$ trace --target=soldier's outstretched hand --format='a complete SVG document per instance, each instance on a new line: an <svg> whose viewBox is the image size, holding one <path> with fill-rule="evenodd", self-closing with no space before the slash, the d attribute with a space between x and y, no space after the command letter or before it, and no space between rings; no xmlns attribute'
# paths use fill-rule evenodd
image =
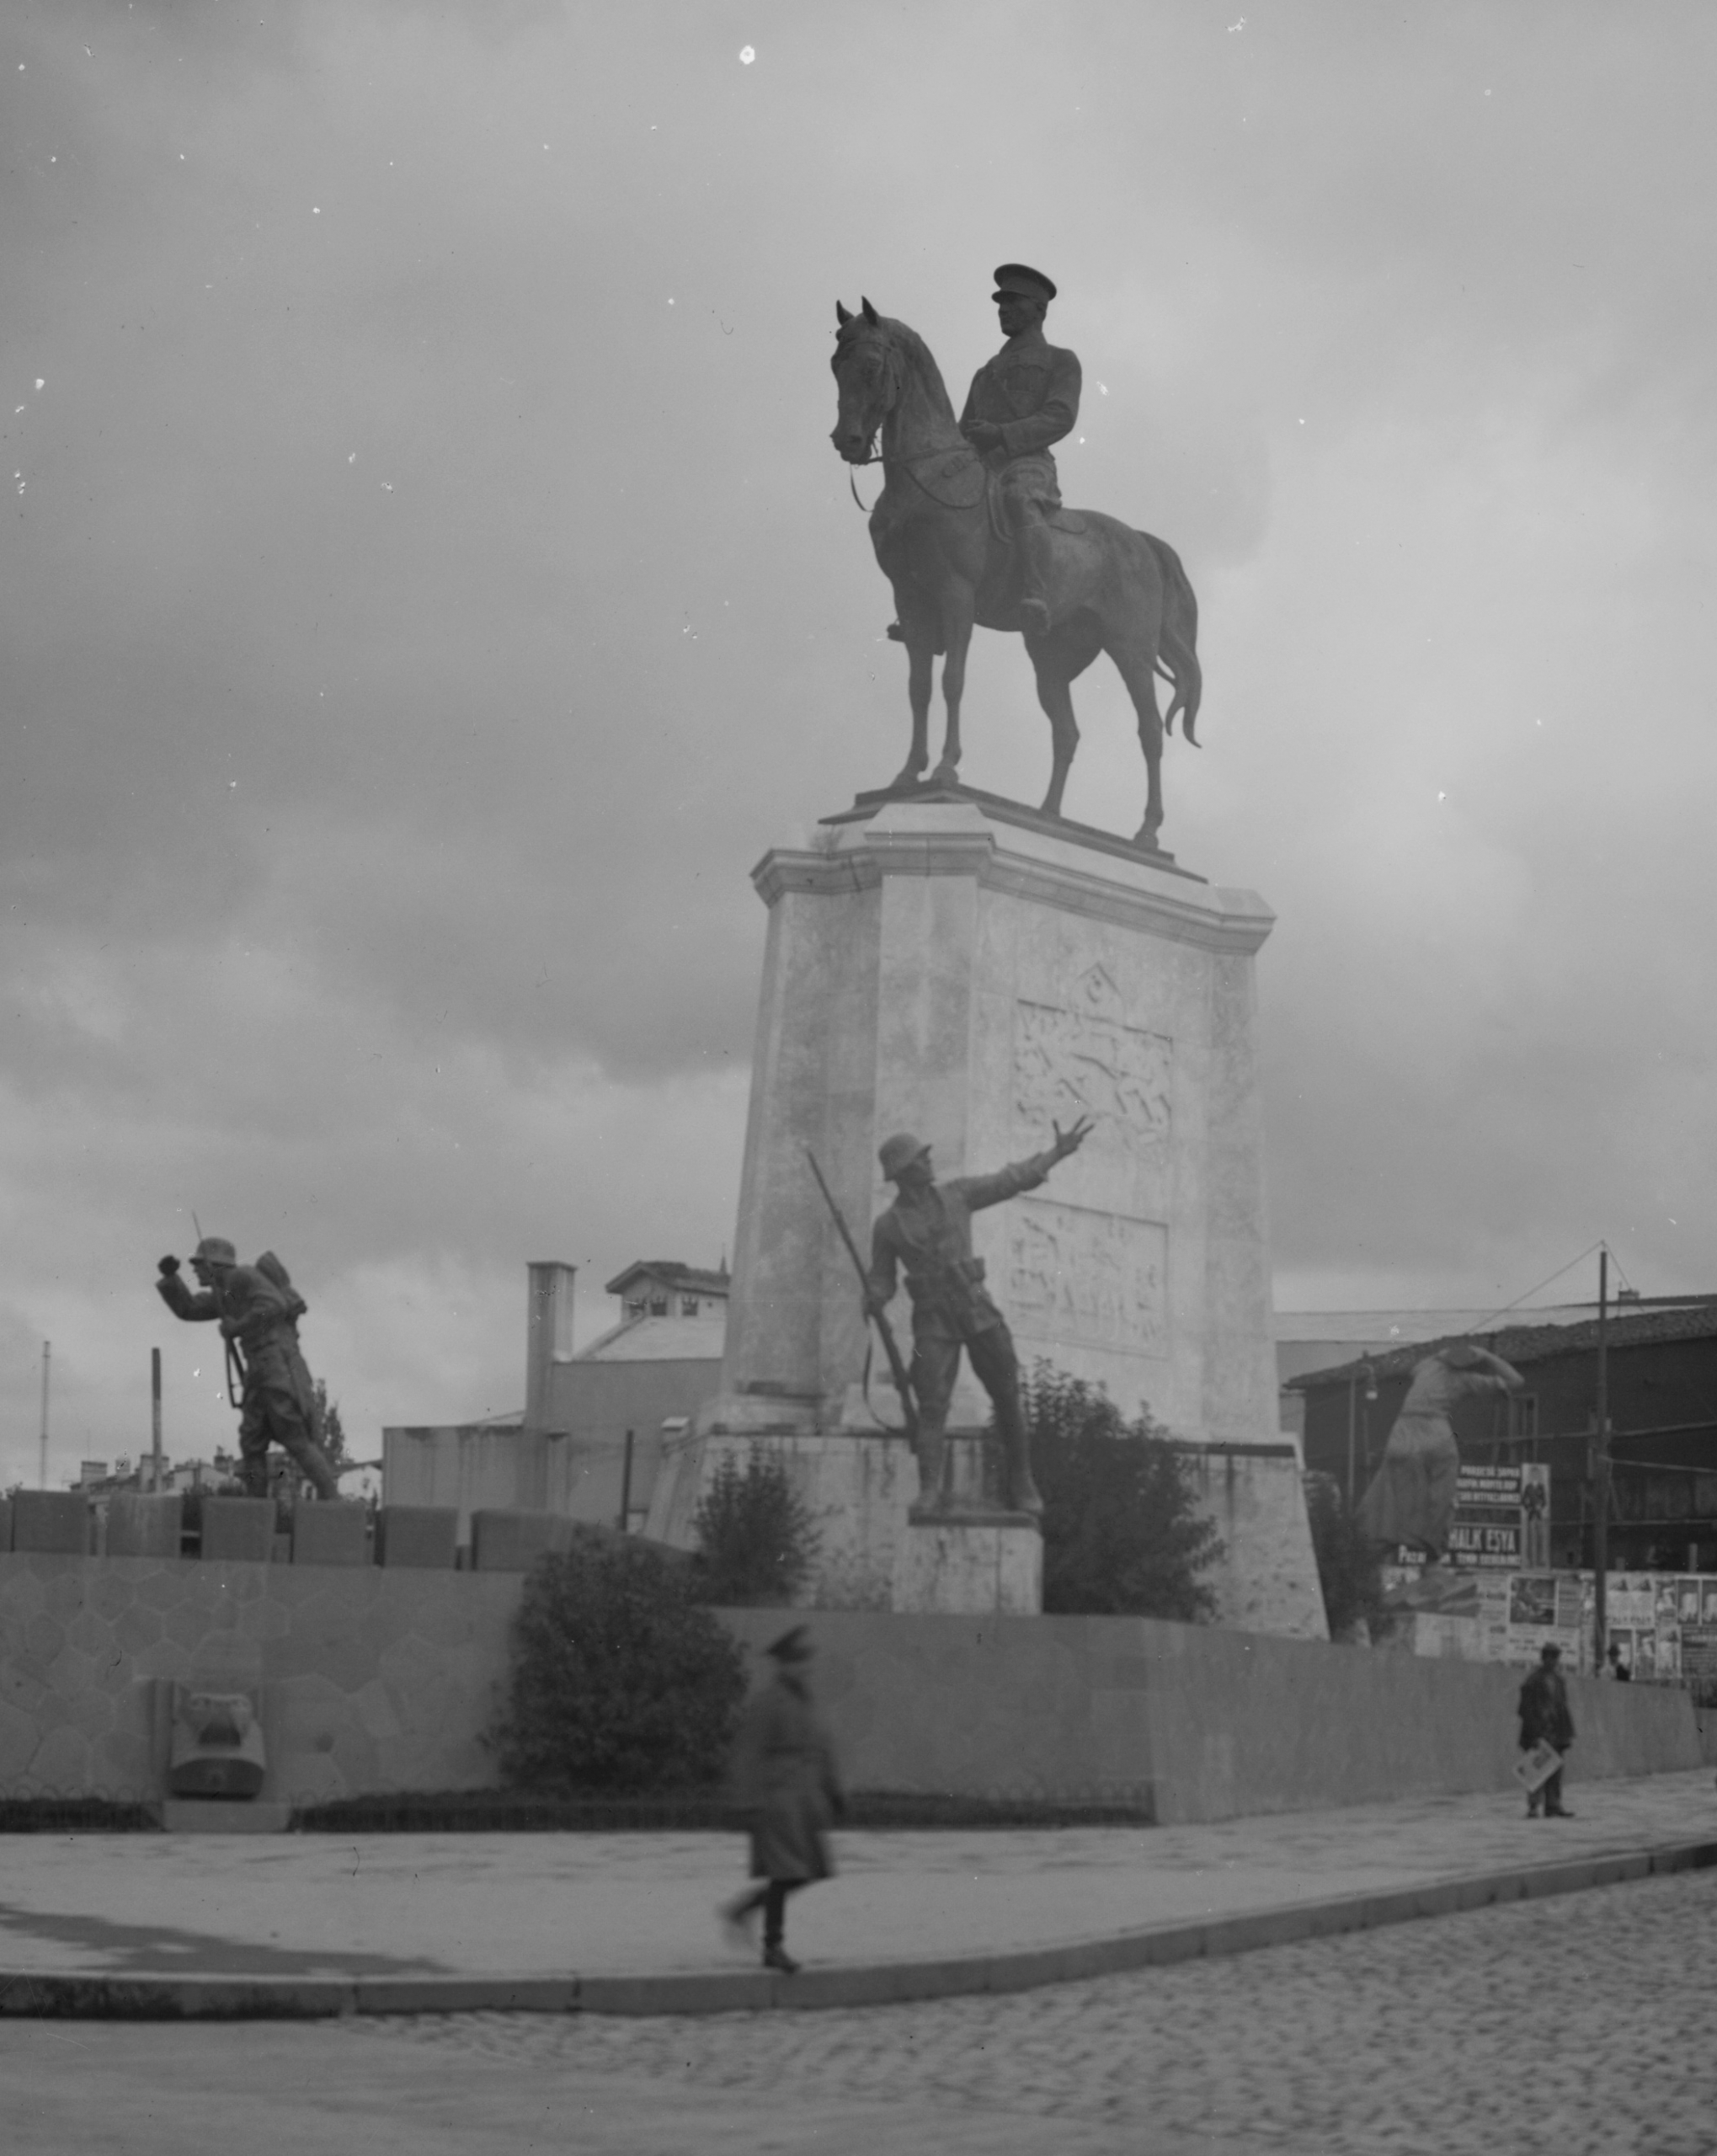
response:
<svg viewBox="0 0 1717 2156"><path fill-rule="evenodd" d="M1058 1124L1051 1123L1054 1136L1054 1151L1058 1158L1064 1158L1077 1150L1093 1127L1091 1118L1082 1116L1064 1133Z"/></svg>
<svg viewBox="0 0 1717 2156"><path fill-rule="evenodd" d="M174 1255L166 1255L157 1261L157 1272L163 1276L177 1275L180 1269L179 1261Z"/></svg>

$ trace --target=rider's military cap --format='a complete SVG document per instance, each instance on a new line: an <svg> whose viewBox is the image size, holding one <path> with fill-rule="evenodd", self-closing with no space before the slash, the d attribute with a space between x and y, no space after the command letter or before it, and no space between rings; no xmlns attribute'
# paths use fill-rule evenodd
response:
<svg viewBox="0 0 1717 2156"><path fill-rule="evenodd" d="M206 1236L200 1240L194 1254L194 1259L211 1264L237 1265L236 1246L228 1240L218 1237Z"/></svg>
<svg viewBox="0 0 1717 2156"><path fill-rule="evenodd" d="M1026 264L1005 264L997 268L994 274L996 290L992 297L998 299L1010 293L1047 303L1057 297L1057 287L1047 276Z"/></svg>
<svg viewBox="0 0 1717 2156"><path fill-rule="evenodd" d="M878 1156L885 1179L894 1181L903 1168L930 1150L929 1144L908 1133L899 1133L888 1138L880 1148Z"/></svg>

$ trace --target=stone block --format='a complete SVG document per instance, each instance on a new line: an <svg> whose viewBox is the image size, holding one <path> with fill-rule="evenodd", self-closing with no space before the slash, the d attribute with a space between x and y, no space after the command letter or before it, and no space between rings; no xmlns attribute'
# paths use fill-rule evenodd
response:
<svg viewBox="0 0 1717 2156"><path fill-rule="evenodd" d="M12 1548L15 1552L83 1556L92 1549L89 1503L80 1492L20 1491L11 1497Z"/></svg>
<svg viewBox="0 0 1717 2156"><path fill-rule="evenodd" d="M1037 1615L1042 1608L1042 1537L1036 1525L1020 1522L1004 1524L976 1517L925 1522L914 1520L902 1539L893 1604L897 1610L946 1614L983 1614Z"/></svg>
<svg viewBox="0 0 1717 2156"><path fill-rule="evenodd" d="M235 1560L264 1563L270 1561L275 1529L276 1507L271 1498L205 1496L203 1502L201 1552L202 1560Z"/></svg>
<svg viewBox="0 0 1717 2156"><path fill-rule="evenodd" d="M366 1566L370 1561L367 1508L360 1502L300 1502L294 1511L291 1561L296 1565Z"/></svg>
<svg viewBox="0 0 1717 2156"><path fill-rule="evenodd" d="M376 1561L383 1566L451 1571L456 1566L459 1515L456 1508L422 1506L382 1506L376 1516Z"/></svg>
<svg viewBox="0 0 1717 2156"><path fill-rule="evenodd" d="M106 1553L109 1557L141 1556L176 1559L179 1556L184 1498L179 1492L155 1493L117 1493L109 1500L107 1518Z"/></svg>
<svg viewBox="0 0 1717 2156"><path fill-rule="evenodd" d="M479 1571L526 1572L544 1555L568 1549L572 1540L572 1521L561 1515L534 1511L494 1509L474 1511L472 1516L473 1568Z"/></svg>
<svg viewBox="0 0 1717 2156"><path fill-rule="evenodd" d="M163 1828L170 1833L253 1833L286 1832L290 1823L291 1807L290 1801L267 1800L232 1801L174 1797L168 1799L163 1806Z"/></svg>

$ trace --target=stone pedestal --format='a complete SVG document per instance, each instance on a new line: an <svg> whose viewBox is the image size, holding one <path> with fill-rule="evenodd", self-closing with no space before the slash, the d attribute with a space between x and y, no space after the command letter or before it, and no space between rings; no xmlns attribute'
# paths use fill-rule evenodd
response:
<svg viewBox="0 0 1717 2156"><path fill-rule="evenodd" d="M1273 918L1254 893L1218 888L1123 841L956 787L909 798L872 798L760 862L753 880L771 910L721 1388L675 1468L665 1460L658 1488L700 1486L703 1441L765 1438L803 1456L813 1440L876 1428L857 1390L867 1342L858 1284L806 1160L813 1151L862 1251L893 1190L881 1180L876 1150L889 1132L909 1129L930 1143L940 1177L990 1171L1044 1149L1053 1123L1091 1119L1087 1143L1035 1192L976 1216L973 1242L1026 1369L1037 1357L1106 1388L1128 1417L1144 1405L1177 1436L1198 1444L1275 1441L1277 1396L1264 1210L1253 963ZM948 1541L944 1561L976 1593L1014 1598L1030 1566ZM949 1416L950 1434L985 1428L989 1403L965 1373ZM871 1396L886 1417L895 1408L878 1355ZM904 1347L911 1340L904 1291L889 1315ZM915 1606L943 1608L916 1566ZM689 1539L689 1497L668 1540Z"/></svg>
<svg viewBox="0 0 1717 2156"><path fill-rule="evenodd" d="M1042 1607L1042 1543L1035 1523L1025 1517L984 1513L911 1518L900 1542L892 1604L898 1610L946 1614L991 1612L1000 1614L1038 1614Z"/></svg>
<svg viewBox="0 0 1717 2156"><path fill-rule="evenodd" d="M1039 1355L1106 1388L1128 1414L1146 1401L1158 1420L1189 1440L1250 1443L1277 1438L1252 963L1273 918L1254 893L1219 888L1113 839L994 800L947 788L930 798L880 800L818 828L803 846L771 851L753 878L771 911L720 1400L706 1422L731 1430L840 1428L866 1344L856 1283L805 1161L813 1149L861 1246L893 1191L880 1179L876 1148L890 1131L908 1128L930 1142L941 1177L990 1170L1042 1149L1053 1121L1093 1120L1087 1144L1034 1193L977 1216L975 1243L1026 1368ZM989 1404L968 1377L956 1400L950 1429L984 1428ZM903 1344L911 1333L904 1294L890 1315Z"/></svg>

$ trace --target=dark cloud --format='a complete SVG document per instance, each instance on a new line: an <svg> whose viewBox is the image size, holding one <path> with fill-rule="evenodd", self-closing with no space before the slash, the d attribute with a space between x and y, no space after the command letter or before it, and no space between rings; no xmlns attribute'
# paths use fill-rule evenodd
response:
<svg viewBox="0 0 1717 2156"><path fill-rule="evenodd" d="M828 436L833 299L868 296L929 338L955 395L994 343L987 273L1008 256L1050 266L1088 386L1065 490L1170 538L1199 587L1208 687L1202 753L1170 750L1167 838L1194 867L1264 891L1282 916L1262 962L1277 1258L1289 1284L1444 1283L1456 1300L1535 1277L1602 1232L1628 1244L1648 1287L1705 1286L1717 1272L1703 1119L1711 643L1709 132L1702 104L1717 30L1701 9L1554 8L1147 10L1009 8L920 7L910 24L770 4L749 8L27 8L14 11L0 88L7 188L0 600L6 729L0 846L8 1266L0 1272L0 1401L28 1429L40 1336L88 1342L82 1422L99 1454L157 1326L147 1271L168 1220L205 1194L246 1245L275 1241L311 1279L331 1372L365 1421L510 1404L522 1262L557 1249L603 1277L645 1244L712 1259L729 1230L764 916L746 879L758 856L893 771L906 738L903 664L881 633L891 608ZM1045 728L1016 650L980 638L968 700L968 775L1032 799L1046 779ZM1131 828L1144 777L1120 685L1098 669L1082 680L1071 814Z"/></svg>

